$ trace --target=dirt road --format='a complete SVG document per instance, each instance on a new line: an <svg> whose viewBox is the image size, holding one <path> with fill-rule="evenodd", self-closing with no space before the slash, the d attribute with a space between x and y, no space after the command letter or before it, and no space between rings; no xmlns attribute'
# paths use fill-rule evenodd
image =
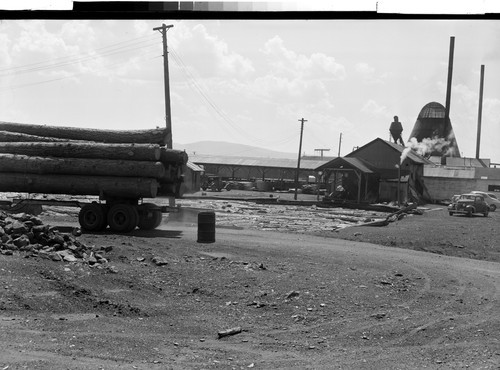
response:
<svg viewBox="0 0 500 370"><path fill-rule="evenodd" d="M0 255L0 277L3 283L0 295L0 369L248 369L333 369L412 369L419 368L452 369L499 369L500 363L500 269L497 263L311 235L266 231L229 226L217 228L215 244L196 243L196 223L186 218L183 223L169 222L150 234L139 230L127 236L102 233L81 235L81 240L87 244L105 248L109 264L97 268L81 262L67 263L40 258ZM46 221L64 228L76 224L76 217L50 215ZM219 338L218 332L237 327L236 333Z"/></svg>

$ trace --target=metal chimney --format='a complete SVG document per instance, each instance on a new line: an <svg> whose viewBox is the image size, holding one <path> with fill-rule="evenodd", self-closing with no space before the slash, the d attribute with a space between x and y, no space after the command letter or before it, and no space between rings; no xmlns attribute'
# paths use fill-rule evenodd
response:
<svg viewBox="0 0 500 370"><path fill-rule="evenodd" d="M448 126L449 119L450 105L451 97L452 79L453 69L454 49L455 37L451 35L450 40L449 59L448 70L447 89L446 93L445 114L444 120L445 118L445 131L448 131L447 124Z"/></svg>

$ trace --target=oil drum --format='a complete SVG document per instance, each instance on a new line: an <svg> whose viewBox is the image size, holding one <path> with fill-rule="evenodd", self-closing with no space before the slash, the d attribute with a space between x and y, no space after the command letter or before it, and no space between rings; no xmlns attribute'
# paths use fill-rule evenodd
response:
<svg viewBox="0 0 500 370"><path fill-rule="evenodd" d="M198 213L198 234L197 243L211 243L215 242L215 212L211 212L207 211L208 212L202 212Z"/></svg>

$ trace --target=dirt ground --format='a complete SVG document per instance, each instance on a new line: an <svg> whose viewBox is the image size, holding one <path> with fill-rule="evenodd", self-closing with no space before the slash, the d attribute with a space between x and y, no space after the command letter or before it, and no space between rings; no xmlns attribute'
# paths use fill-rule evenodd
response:
<svg viewBox="0 0 500 370"><path fill-rule="evenodd" d="M181 199L181 212L174 214L156 230L148 232L137 230L127 235L112 234L108 231L81 235L78 240L101 251L109 263L93 265L80 261L64 262L16 253L0 256L0 369L392 369L500 369L500 245L499 241L500 212L493 212L487 217L449 217L444 206L425 206L422 215L410 215L383 227L347 226L355 218L381 217L376 213L357 214L351 210L341 217L350 221L332 221L340 211L309 207L276 209L270 206L236 200L214 199L207 194L206 199L202 197ZM217 223L214 243L197 243L197 213L203 209L215 210ZM44 223L57 226L63 233L78 225L76 211L50 209L40 215Z"/></svg>

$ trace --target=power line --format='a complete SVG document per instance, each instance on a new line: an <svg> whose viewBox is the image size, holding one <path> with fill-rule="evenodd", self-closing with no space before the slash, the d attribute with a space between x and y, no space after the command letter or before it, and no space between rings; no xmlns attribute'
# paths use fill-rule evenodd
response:
<svg viewBox="0 0 500 370"><path fill-rule="evenodd" d="M93 59L125 52L133 51L150 46L156 46L157 43L150 42L145 45L144 41L138 42L139 41L129 42L137 39L126 41L124 41L88 51L84 53L80 53L53 58L46 60L13 67L0 69L0 75L14 75L27 73L74 64ZM130 45L116 46L128 42ZM99 52L99 50L104 50L103 52Z"/></svg>
<svg viewBox="0 0 500 370"><path fill-rule="evenodd" d="M149 38L150 38L152 42L152 36L148 35L146 36L142 36L128 40L123 41L116 43L111 44L90 50L86 52L82 53L78 53L52 58L37 62L23 65L17 67L13 67L13 69L18 68L49 62L53 61L58 59L71 58L78 56L80 54L87 54L101 50L111 48L115 47L114 46L133 41L140 39ZM0 69L0 71L4 70L5 69Z"/></svg>
<svg viewBox="0 0 500 370"><path fill-rule="evenodd" d="M246 138L250 138L254 142L261 145L269 144L269 140L263 140L242 129L212 100L198 82L195 76L191 72L184 62L179 54L174 50L170 48L170 52L172 55L174 60L188 78L188 80L210 107L233 129L240 135ZM274 140L272 145L281 145L290 142L295 139L295 135L283 138L278 141Z"/></svg>
<svg viewBox="0 0 500 370"><path fill-rule="evenodd" d="M45 84L72 78L78 76L85 74L87 72L75 72L65 76L36 82L32 82L21 84L7 86L3 88L0 88L0 94L3 92L24 88ZM104 67L107 68L114 66L121 65L126 63L130 61L128 60L122 60L118 62L106 64ZM141 55L143 56L147 54L147 53Z"/></svg>

